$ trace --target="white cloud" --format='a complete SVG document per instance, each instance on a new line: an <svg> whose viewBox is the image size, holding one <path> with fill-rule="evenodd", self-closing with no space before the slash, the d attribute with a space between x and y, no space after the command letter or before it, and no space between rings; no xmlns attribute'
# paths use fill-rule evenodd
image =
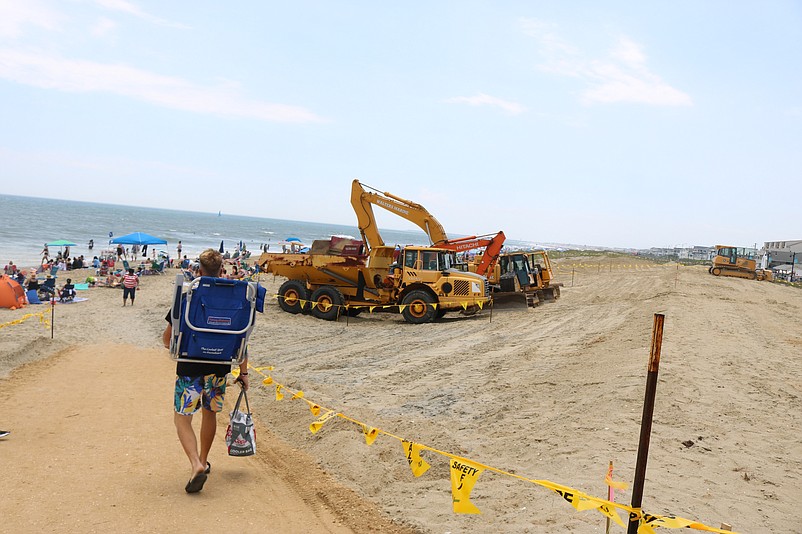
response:
<svg viewBox="0 0 802 534"><path fill-rule="evenodd" d="M170 22L150 14L144 11L138 6L125 0L94 0L94 2L103 7L110 10L122 12L150 22L159 25L186 29L188 26L182 24Z"/></svg>
<svg viewBox="0 0 802 534"><path fill-rule="evenodd" d="M272 103L251 99L240 94L237 85L231 83L215 86L201 86L180 78L160 75L121 64L107 64L49 56L0 48L0 78L37 87L77 93L108 93L123 96L169 108L233 118L247 118L277 122L299 123L324 122L322 118L305 108Z"/></svg>
<svg viewBox="0 0 802 534"><path fill-rule="evenodd" d="M625 36L620 37L617 43L605 56L595 59L586 59L578 49L560 39L556 26L533 19L521 19L521 26L524 33L536 39L539 45L539 51L546 61L537 67L544 72L576 78L585 82L587 87L581 94L581 99L584 104L627 102L633 102L664 106L692 106L692 100L689 95L663 81L660 76L650 71L647 65L647 57L638 43Z"/></svg>
<svg viewBox="0 0 802 534"><path fill-rule="evenodd" d="M100 37L104 37L108 35L112 32L117 28L117 24L112 20L105 17L101 17L97 22L91 29L92 36Z"/></svg>
<svg viewBox="0 0 802 534"><path fill-rule="evenodd" d="M43 6L38 0L0 0L0 37L17 38L22 35L24 26L36 26L49 30L57 29L62 18L60 14Z"/></svg>
<svg viewBox="0 0 802 534"><path fill-rule="evenodd" d="M455 97L444 100L445 103L458 104L465 104L473 106L486 106L497 107L512 115L516 115L524 112L527 109L519 103L505 100L482 93L469 97Z"/></svg>

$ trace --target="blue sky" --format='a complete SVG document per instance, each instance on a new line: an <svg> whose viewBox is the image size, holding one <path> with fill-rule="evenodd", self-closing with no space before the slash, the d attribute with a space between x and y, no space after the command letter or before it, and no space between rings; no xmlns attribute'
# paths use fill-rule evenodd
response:
<svg viewBox="0 0 802 534"><path fill-rule="evenodd" d="M420 2L330 1L259 2L92 0L0 0L0 175L4 193L355 225L349 199L351 179L423 204L453 234L479 234L504 230L510 239L602 246L639 247L726 243L747 246L765 241L802 238L802 3L794 1L561 2L464 0ZM411 230L408 222L377 209L380 227Z"/></svg>

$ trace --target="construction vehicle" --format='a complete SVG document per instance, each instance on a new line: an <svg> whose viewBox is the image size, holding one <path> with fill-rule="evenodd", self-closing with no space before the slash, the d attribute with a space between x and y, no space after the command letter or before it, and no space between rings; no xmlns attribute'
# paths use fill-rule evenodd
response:
<svg viewBox="0 0 802 534"><path fill-rule="evenodd" d="M353 316L366 309L384 311L400 311L406 321L415 324L431 322L454 310L474 314L490 302L490 294L486 278L477 274L458 270L456 251L435 247L408 246L400 248L385 245L376 226L370 202L352 194L352 204L357 214L362 241L333 237L329 240L316 240L307 254L263 253L258 261L261 271L288 278L279 289L279 305L285 312L298 313L309 310L313 316L327 320L335 320L343 313Z"/></svg>
<svg viewBox="0 0 802 534"><path fill-rule="evenodd" d="M716 276L723 276L736 277L757 280L772 280L773 276L771 270L757 269L755 258L755 249L723 245L716 245L716 254L713 260L713 264L709 269L709 273Z"/></svg>
<svg viewBox="0 0 802 534"><path fill-rule="evenodd" d="M424 231L433 247L463 252L484 247L484 253L480 262L471 271L483 276L488 272L492 271L503 247L505 236L501 230L498 233L449 239L445 230L439 221L421 205L386 192L381 192L369 186L364 186L357 180L353 180L351 202L357 215L360 231L366 242L376 241L378 246L384 245L378 232L372 206L377 205L415 224ZM365 187L372 190L366 192Z"/></svg>
<svg viewBox="0 0 802 534"><path fill-rule="evenodd" d="M498 233L450 239L440 222L421 205L386 192L381 192L354 180L352 184L352 204L359 220L360 229L364 228L363 237L368 241L382 238L370 235L377 228L371 205L376 205L412 222L425 232L433 246L463 252L482 248L484 252L473 257L473 261L463 262L468 271L487 277L495 300L501 304L518 300L534 307L542 301L553 301L560 297L560 284L555 282L549 258L545 250L500 254L506 237L502 231ZM365 187L372 190L366 192Z"/></svg>
<svg viewBox="0 0 802 534"><path fill-rule="evenodd" d="M560 288L564 284L555 282L549 256L544 249L534 251L518 251L503 253L499 256L493 270L487 273L488 282L491 288L494 299L494 305L525 301L527 306L534 307L543 302L552 302L560 298ZM469 264L470 270L474 270L477 260Z"/></svg>

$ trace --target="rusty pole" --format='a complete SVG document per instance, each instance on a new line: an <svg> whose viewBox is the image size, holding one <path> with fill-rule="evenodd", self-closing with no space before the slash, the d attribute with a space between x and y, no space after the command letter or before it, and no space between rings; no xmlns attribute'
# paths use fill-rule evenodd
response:
<svg viewBox="0 0 802 534"><path fill-rule="evenodd" d="M654 314L653 331L647 373L647 379L639 442L631 502L631 507L639 510L641 509L643 492L653 416L661 350L663 329L665 317L663 314ZM627 534L637 534L640 521L640 517L636 517L631 514L628 527Z"/></svg>

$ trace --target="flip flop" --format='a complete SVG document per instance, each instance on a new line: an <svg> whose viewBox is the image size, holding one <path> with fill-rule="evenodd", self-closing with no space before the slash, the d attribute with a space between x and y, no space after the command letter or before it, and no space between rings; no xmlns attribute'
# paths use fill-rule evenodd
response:
<svg viewBox="0 0 802 534"><path fill-rule="evenodd" d="M185 490L188 493L196 493L201 491L207 479L207 476L205 472L201 472L192 477L186 485Z"/></svg>
<svg viewBox="0 0 802 534"><path fill-rule="evenodd" d="M206 468L204 472L206 475L210 474L211 468L211 466L209 462L206 463Z"/></svg>

